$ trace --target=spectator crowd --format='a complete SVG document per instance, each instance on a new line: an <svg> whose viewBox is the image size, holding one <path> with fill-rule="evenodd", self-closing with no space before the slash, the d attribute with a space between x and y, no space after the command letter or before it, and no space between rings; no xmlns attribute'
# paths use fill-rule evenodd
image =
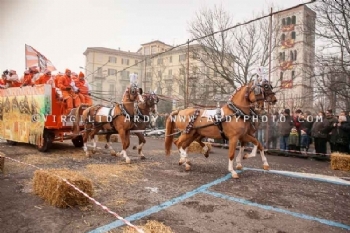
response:
<svg viewBox="0 0 350 233"><path fill-rule="evenodd" d="M310 146L313 145L316 154L326 155L329 150L332 153L337 152L346 154L350 154L350 116L348 111L341 111L338 116L333 114L332 110L328 110L325 112L320 112L316 115L312 115L310 111L303 111L299 109L292 113L291 114L290 109L283 109L280 113L276 112L273 114L268 115L268 122L261 122L257 130L256 135L257 139L263 144L265 148L278 149L278 143L281 153L288 151L300 151L301 153L310 152ZM269 127L265 127L267 123ZM266 134L266 129L269 132Z"/></svg>

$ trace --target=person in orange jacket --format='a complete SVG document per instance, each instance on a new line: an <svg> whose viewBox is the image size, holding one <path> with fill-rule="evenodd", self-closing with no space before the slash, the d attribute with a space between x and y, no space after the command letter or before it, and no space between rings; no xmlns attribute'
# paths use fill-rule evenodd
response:
<svg viewBox="0 0 350 233"><path fill-rule="evenodd" d="M17 74L15 70L11 70L5 75L6 79L5 82L6 82L8 87L20 87L21 85L21 83Z"/></svg>
<svg viewBox="0 0 350 233"><path fill-rule="evenodd" d="M73 80L75 81L75 85L79 90L79 95L81 102L86 104L90 106L92 105L92 100L90 96L90 87L87 81L84 77L85 77L83 73L81 72L80 72L78 77L80 78Z"/></svg>
<svg viewBox="0 0 350 233"><path fill-rule="evenodd" d="M25 71L23 81L21 86L25 86L34 85L34 82L33 77L39 73L39 70L35 67L30 67L28 71Z"/></svg>
<svg viewBox="0 0 350 233"><path fill-rule="evenodd" d="M55 87L55 84L53 79L51 75L51 71L47 69L43 72L45 73L39 77L35 82L36 85L45 84L49 84L53 87Z"/></svg>
<svg viewBox="0 0 350 233"><path fill-rule="evenodd" d="M65 73L66 74L61 77L60 78L57 83L58 84L57 86L62 92L62 96L64 101L66 101L67 106L66 111L67 116L71 111L73 108L73 103L75 107L78 107L80 104L80 99L76 93L78 91L71 77L71 71L68 69L66 69Z"/></svg>

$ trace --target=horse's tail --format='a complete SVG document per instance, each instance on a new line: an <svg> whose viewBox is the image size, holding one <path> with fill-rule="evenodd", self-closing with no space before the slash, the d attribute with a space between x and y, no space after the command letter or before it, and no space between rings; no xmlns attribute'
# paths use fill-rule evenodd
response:
<svg viewBox="0 0 350 233"><path fill-rule="evenodd" d="M166 155L170 155L170 151L172 146L174 135L173 136L175 123L172 116L177 115L178 115L179 111L180 110L175 110L177 111L173 111L168 117L166 121L166 125L165 140L165 145Z"/></svg>

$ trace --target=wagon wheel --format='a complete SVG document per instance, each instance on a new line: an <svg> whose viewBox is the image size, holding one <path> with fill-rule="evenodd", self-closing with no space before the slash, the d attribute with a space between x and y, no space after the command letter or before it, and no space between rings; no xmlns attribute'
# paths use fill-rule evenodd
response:
<svg viewBox="0 0 350 233"><path fill-rule="evenodd" d="M9 145L13 146L17 145L18 142L10 140L6 140Z"/></svg>
<svg viewBox="0 0 350 233"><path fill-rule="evenodd" d="M47 152L50 148L54 139L55 136L53 132L47 131L49 130L44 129L44 133L42 139L42 145L37 145L37 149L41 152Z"/></svg>
<svg viewBox="0 0 350 233"><path fill-rule="evenodd" d="M84 143L82 135L80 135L72 139L72 143L73 143L75 147L80 148L84 146Z"/></svg>

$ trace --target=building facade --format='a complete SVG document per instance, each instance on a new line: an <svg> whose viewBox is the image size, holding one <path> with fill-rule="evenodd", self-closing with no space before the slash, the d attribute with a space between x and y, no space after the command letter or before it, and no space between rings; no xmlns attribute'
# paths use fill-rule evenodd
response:
<svg viewBox="0 0 350 233"><path fill-rule="evenodd" d="M274 52L274 60L272 79L277 88L278 108L288 108L294 111L299 108L303 110L311 110L313 107L313 83L315 56L315 25L316 13L304 5L275 15L274 19L277 25L278 30L276 34L278 39L278 44Z"/></svg>
<svg viewBox="0 0 350 233"><path fill-rule="evenodd" d="M101 100L96 103L104 103L103 99L110 99L116 101L120 101L127 85L129 85L129 74L134 73L138 75L139 84L145 92L156 91L156 93L168 98L168 108L179 107L185 106L184 99L188 100L188 107L193 103L204 105L213 105L216 101L209 101L216 97L222 97L222 89L229 87L221 80L215 83L215 80L219 80L218 74L206 67L202 61L205 57L200 57L200 45L194 45L179 47L175 48L160 41L154 41L140 45L140 49L136 52L129 52L107 48L93 47L88 47L84 53L86 57L86 73L94 94L98 96ZM172 101L176 102L175 107Z"/></svg>

